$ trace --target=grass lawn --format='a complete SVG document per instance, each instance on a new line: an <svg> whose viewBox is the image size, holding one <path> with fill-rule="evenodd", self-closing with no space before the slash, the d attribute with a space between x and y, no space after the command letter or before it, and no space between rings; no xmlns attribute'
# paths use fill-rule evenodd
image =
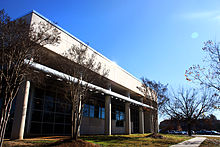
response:
<svg viewBox="0 0 220 147"><path fill-rule="evenodd" d="M220 137L206 137L207 139L199 146L202 147L220 147Z"/></svg>
<svg viewBox="0 0 220 147"><path fill-rule="evenodd" d="M10 146L52 146L61 147L74 146L79 147L77 146L95 147L100 145L101 146L152 146L150 147L159 146L164 146L162 147L168 146L190 139L191 137L180 135L173 135L161 134L165 137L162 139L157 139L146 137L146 136L150 134L134 134L130 135L109 135L111 136L103 135L97 135L81 136L79 141L78 139L77 143L76 141L67 140L70 138L67 136L54 136L44 137L32 138L21 140L5 140L3 146L7 147Z"/></svg>
<svg viewBox="0 0 220 147"><path fill-rule="evenodd" d="M161 134L165 137L162 139L157 139L146 137L146 136L150 134L134 134L130 135L113 135L109 136L101 135L89 136L85 136L79 137L82 139L89 142L101 145L102 146L153 146L163 146L163 147L172 145L190 139L191 137L180 135L175 135Z"/></svg>

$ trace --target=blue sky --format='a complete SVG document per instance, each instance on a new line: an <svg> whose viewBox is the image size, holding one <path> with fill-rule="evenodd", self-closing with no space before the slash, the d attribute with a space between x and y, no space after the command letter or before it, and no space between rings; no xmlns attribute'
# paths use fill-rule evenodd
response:
<svg viewBox="0 0 220 147"><path fill-rule="evenodd" d="M51 1L35 0L36 1L21 0L17 1L13 0L1 0L0 9L4 8L9 15L13 18L22 16L32 10L35 10L47 18L58 23L57 24L81 40L87 43L96 50L108 58L114 61L123 68L138 78L144 77L164 83L167 83L176 90L180 86L189 86L193 84L186 82L184 75L185 70L194 64L201 63L203 55L202 49L204 41L210 40L220 41L220 0L212 0L161 0L65 0L61 1L55 0ZM220 114L218 114L218 119L220 119ZM219 111L214 113L219 113Z"/></svg>

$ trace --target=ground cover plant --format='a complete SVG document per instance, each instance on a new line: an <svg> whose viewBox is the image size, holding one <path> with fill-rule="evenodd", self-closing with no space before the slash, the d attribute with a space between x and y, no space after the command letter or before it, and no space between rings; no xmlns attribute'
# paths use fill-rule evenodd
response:
<svg viewBox="0 0 220 147"><path fill-rule="evenodd" d="M109 136L103 135L89 136L85 136L79 137L82 139L89 142L97 144L103 146L163 146L163 147L172 145L189 139L192 137L180 135L167 135L163 134L164 138L162 139L157 138L157 139L149 137L145 137L150 135L148 134L133 134L131 135L113 135Z"/></svg>
<svg viewBox="0 0 220 147"><path fill-rule="evenodd" d="M180 135L168 135L163 134L164 138L163 139L147 137L150 134L133 134L131 135L109 135L111 136L103 135L95 135L81 136L79 140L77 141L71 140L70 137L65 136L67 137L60 136L60 137L56 136L50 137L45 137L33 138L21 140L16 140L10 141L12 140L6 140L3 145L4 146L54 146L58 147L75 146L87 146L89 147L108 146L156 146L167 147L174 144L190 139L192 137Z"/></svg>

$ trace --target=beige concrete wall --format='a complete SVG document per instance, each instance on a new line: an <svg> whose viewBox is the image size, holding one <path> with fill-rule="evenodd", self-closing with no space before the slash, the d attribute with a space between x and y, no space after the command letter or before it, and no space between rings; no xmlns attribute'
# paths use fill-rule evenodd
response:
<svg viewBox="0 0 220 147"><path fill-rule="evenodd" d="M139 87L141 86L141 82L136 78L116 64L108 59L104 56L99 53L90 47L89 48L89 54L93 54L92 53L96 54L96 57L97 61L101 63L103 67L104 67L109 70L110 70L109 74L107 78L128 89L136 93L141 94L143 94L137 89L137 85ZM60 44L55 46L53 45L49 45L45 46L45 47L54 52L61 55L66 51L73 45L79 46L78 45L82 42L73 36L70 35L61 29L59 29L61 38L61 40ZM40 22L47 23L47 22L45 19L38 15L34 13L32 13L32 24L33 22L37 24Z"/></svg>
<svg viewBox="0 0 220 147"><path fill-rule="evenodd" d="M81 128L80 129L80 133L83 134L104 134L104 125L105 121L104 123L105 120L103 119L93 118L87 117L83 117L82 120Z"/></svg>

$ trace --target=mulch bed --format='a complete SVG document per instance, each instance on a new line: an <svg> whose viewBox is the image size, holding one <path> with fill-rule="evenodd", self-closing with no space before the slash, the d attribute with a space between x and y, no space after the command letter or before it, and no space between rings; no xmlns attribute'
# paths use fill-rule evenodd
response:
<svg viewBox="0 0 220 147"><path fill-rule="evenodd" d="M4 141L3 147L23 147L32 146L37 147L35 146L41 147L41 146L45 147L47 146L64 147L99 147L101 146L88 142L87 142L83 140L79 139L76 141L75 141L68 139L61 140L51 143L46 143L42 142L41 144L41 142L33 143L32 144L31 139L27 139L29 140L8 140Z"/></svg>
<svg viewBox="0 0 220 147"><path fill-rule="evenodd" d="M153 133L146 136L148 139L148 137L157 139L161 139L165 138L165 137L159 134L155 134Z"/></svg>
<svg viewBox="0 0 220 147"><path fill-rule="evenodd" d="M50 146L63 147L100 147L100 146L89 142L83 141L85 140L78 139L77 141L69 140L67 140L56 142L50 145Z"/></svg>

